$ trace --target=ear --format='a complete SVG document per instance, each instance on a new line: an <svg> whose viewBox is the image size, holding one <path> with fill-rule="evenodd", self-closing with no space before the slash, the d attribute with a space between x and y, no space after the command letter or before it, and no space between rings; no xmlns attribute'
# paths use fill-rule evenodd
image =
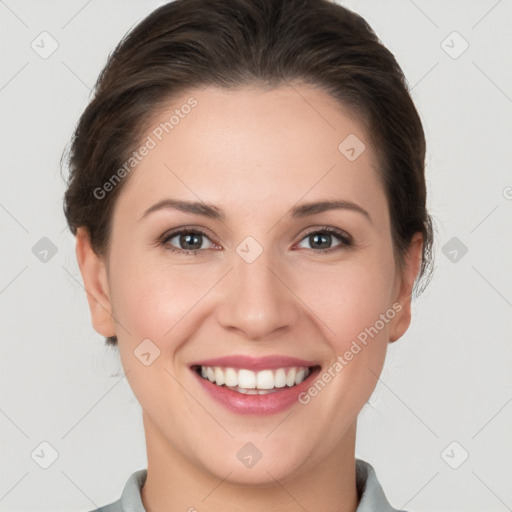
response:
<svg viewBox="0 0 512 512"><path fill-rule="evenodd" d="M398 340L407 330L410 324L411 318L411 303L413 287L421 265L423 241L423 235L418 232L412 238L404 258L404 267L398 273L395 287L394 300L393 304L397 304L395 311L399 311L390 323L390 343Z"/></svg>
<svg viewBox="0 0 512 512"><path fill-rule="evenodd" d="M95 253L91 246L89 234L86 228L82 227L77 229L76 242L76 255L81 274L83 279L91 315L92 323L95 330L100 334L106 337L115 336L115 323L112 313L112 308L106 268L104 260Z"/></svg>

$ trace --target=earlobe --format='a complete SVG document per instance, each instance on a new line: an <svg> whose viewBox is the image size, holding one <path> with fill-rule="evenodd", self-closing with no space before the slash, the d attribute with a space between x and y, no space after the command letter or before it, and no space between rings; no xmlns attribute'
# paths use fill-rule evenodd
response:
<svg viewBox="0 0 512 512"><path fill-rule="evenodd" d="M92 248L88 231L83 227L77 228L76 243L76 254L78 263L84 284L91 315L92 323L95 330L100 334L106 337L115 336L115 322L112 315L112 309L106 269L104 260L97 255Z"/></svg>
<svg viewBox="0 0 512 512"><path fill-rule="evenodd" d="M421 266L423 242L423 235L417 232L412 238L409 247L405 256L404 267L399 276L397 291L395 295L395 303L400 304L400 310L393 320L390 326L389 337L389 342L394 342L404 335L410 325L411 317L411 304L413 287Z"/></svg>

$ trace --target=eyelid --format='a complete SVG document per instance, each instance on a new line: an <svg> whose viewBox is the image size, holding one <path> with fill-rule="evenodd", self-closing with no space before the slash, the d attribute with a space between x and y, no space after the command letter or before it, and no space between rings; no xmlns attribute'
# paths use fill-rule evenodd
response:
<svg viewBox="0 0 512 512"><path fill-rule="evenodd" d="M199 233L211 239L212 236L207 229L194 226L190 225L184 225L176 228L172 228L164 232L159 238L160 240L164 240L175 236L184 233Z"/></svg>
<svg viewBox="0 0 512 512"><path fill-rule="evenodd" d="M347 232L339 228L336 228L332 226L316 226L308 229L301 239L301 241L306 237L312 234L317 233L322 233L326 232L337 236L342 239L347 243L353 243L353 237Z"/></svg>

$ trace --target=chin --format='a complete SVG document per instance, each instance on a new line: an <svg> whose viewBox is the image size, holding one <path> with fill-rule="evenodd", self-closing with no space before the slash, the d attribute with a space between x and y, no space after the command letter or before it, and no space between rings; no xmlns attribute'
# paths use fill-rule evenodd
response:
<svg viewBox="0 0 512 512"><path fill-rule="evenodd" d="M255 442L231 440L231 446L221 449L218 445L215 452L209 451L206 461L203 453L199 462L208 473L214 475L216 479L238 485L247 486L262 486L275 485L276 481L285 481L297 476L308 468L310 461L305 454L303 444L298 440L287 447L282 443L265 441L263 435L260 443L258 435L253 437ZM295 448L301 446L300 451Z"/></svg>
<svg viewBox="0 0 512 512"><path fill-rule="evenodd" d="M295 475L297 471L297 467L292 465L287 461L278 465L273 461L260 459L253 467L249 468L236 464L232 465L224 464L225 472L221 474L217 469L214 474L216 478L235 485L261 487L265 487L276 484L276 480L280 482L288 480Z"/></svg>

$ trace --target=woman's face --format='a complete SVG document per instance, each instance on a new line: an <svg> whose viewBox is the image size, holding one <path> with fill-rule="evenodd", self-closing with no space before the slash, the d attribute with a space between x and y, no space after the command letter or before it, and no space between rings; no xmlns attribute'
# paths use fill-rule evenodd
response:
<svg viewBox="0 0 512 512"><path fill-rule="evenodd" d="M220 478L247 484L287 480L353 448L356 418L373 391L384 362L388 342L401 336L408 326L410 291L418 268L421 240L411 246L408 270L402 271L395 265L387 201L377 170L378 161L361 124L345 113L333 98L308 86L284 87L277 89L242 88L232 91L211 87L186 94L156 116L141 143L149 149L138 151L138 162L118 198L114 210L109 253L105 260L95 259L82 232L78 238L79 260L90 299L94 326L103 336L117 335L122 362L128 381L142 407L149 453L164 454Z"/></svg>

